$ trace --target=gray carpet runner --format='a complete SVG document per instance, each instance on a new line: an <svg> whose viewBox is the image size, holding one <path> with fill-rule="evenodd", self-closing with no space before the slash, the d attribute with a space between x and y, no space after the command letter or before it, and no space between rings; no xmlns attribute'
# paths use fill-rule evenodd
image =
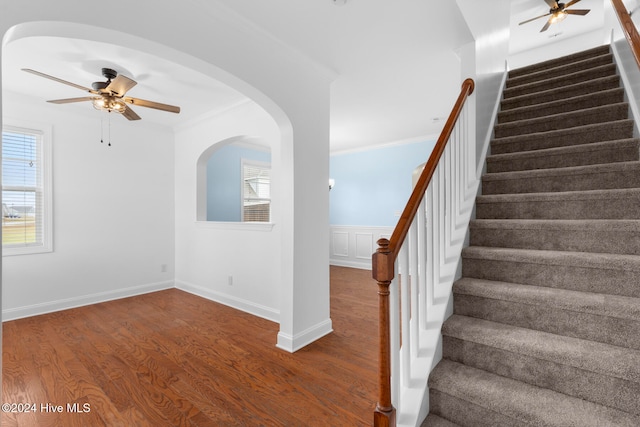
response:
<svg viewBox="0 0 640 427"><path fill-rule="evenodd" d="M476 219L470 224L470 246L463 251L462 278L454 284L454 314L443 325L443 359L429 376L430 413L422 426L640 426L640 140L634 138L634 126L608 45L509 72L480 195L476 203Z"/></svg>

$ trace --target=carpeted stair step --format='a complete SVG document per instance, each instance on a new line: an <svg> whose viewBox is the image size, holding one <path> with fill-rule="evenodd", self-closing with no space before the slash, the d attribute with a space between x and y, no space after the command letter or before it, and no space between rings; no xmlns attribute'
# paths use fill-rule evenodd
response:
<svg viewBox="0 0 640 427"><path fill-rule="evenodd" d="M478 246L560 251L565 251L640 255L640 220L555 220L477 219L470 222L470 246Z"/></svg>
<svg viewBox="0 0 640 427"><path fill-rule="evenodd" d="M438 416L434 414L429 414L425 420L421 425L421 427L459 427L459 425Z"/></svg>
<svg viewBox="0 0 640 427"><path fill-rule="evenodd" d="M633 120L628 119L609 122L592 124L584 126L565 129L501 138L494 138L491 142L491 151L492 155L537 150L560 147L565 147L600 142L632 138L634 124Z"/></svg>
<svg viewBox="0 0 640 427"><path fill-rule="evenodd" d="M537 286L633 297L640 298L640 256L635 255L537 250L470 246L462 251L462 277L473 278Z"/></svg>
<svg viewBox="0 0 640 427"><path fill-rule="evenodd" d="M635 188L640 188L640 162L634 161L570 167L494 173L487 173L482 178L482 191L484 195L501 194L578 191L610 189Z"/></svg>
<svg viewBox="0 0 640 427"><path fill-rule="evenodd" d="M600 190L546 193L533 193L490 195L479 196L476 200L476 218L481 219L640 219L640 189L633 188L631 189Z"/></svg>
<svg viewBox="0 0 640 427"><path fill-rule="evenodd" d="M590 108L578 111L573 111L549 116L539 117L534 119L522 120L501 124L497 124L494 128L494 134L495 138L503 138L521 135L565 129L592 124L628 119L629 106L627 102L615 104Z"/></svg>
<svg viewBox="0 0 640 427"><path fill-rule="evenodd" d="M562 77L569 74L603 65L613 64L613 55L608 52L603 54L586 58L579 60L523 74L514 76L510 73L505 86L509 88L529 83L556 77Z"/></svg>
<svg viewBox="0 0 640 427"><path fill-rule="evenodd" d="M507 99L501 100L501 111L506 111L517 108L551 102L560 99L566 99L582 95L618 88L620 87L620 77L617 75L604 76L606 77L595 78L585 82L570 84L561 87L513 96Z"/></svg>
<svg viewBox="0 0 640 427"><path fill-rule="evenodd" d="M640 160L640 139L623 139L621 140L600 142L562 147L558 147L529 151L491 155L487 157L487 172L492 173L579 166Z"/></svg>
<svg viewBox="0 0 640 427"><path fill-rule="evenodd" d="M498 123L502 124L521 120L525 120L548 116L600 106L624 102L624 91L621 87L612 89L595 92L566 99L560 99L544 103L505 110L498 113Z"/></svg>
<svg viewBox="0 0 640 427"><path fill-rule="evenodd" d="M603 45L586 50L561 57L550 59L539 63L533 64L515 69L509 71L509 78L515 78L526 74L530 74L549 69L557 68L566 64L569 64L581 61L585 59L601 56L609 53L610 49L608 45Z"/></svg>
<svg viewBox="0 0 640 427"><path fill-rule="evenodd" d="M640 417L615 409L501 376L451 361L442 360L433 371L429 379L430 393L430 408L433 413L463 426L476 427L501 426L567 426L596 427L611 426L628 427L640 425Z"/></svg>
<svg viewBox="0 0 640 427"><path fill-rule="evenodd" d="M560 88L566 85L570 85L588 82L593 79L616 75L616 64L606 64L579 71L559 77L555 77L530 83L524 84L509 88L505 88L503 92L503 99L506 99L536 92L545 91L551 89Z"/></svg>
<svg viewBox="0 0 640 427"><path fill-rule="evenodd" d="M610 345L592 341L569 337L454 314L443 326L443 358L509 378L640 416L640 351Z"/></svg>
<svg viewBox="0 0 640 427"><path fill-rule="evenodd" d="M640 358L640 298L594 293L471 278L459 279L454 285L454 314L487 320L500 323L609 345L627 349L634 349L635 356ZM640 375L636 379L640 388ZM640 364L635 368L640 369Z"/></svg>

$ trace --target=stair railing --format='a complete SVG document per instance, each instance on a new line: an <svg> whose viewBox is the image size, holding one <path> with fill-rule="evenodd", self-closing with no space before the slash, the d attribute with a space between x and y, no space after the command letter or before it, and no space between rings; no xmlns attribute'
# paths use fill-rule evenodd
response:
<svg viewBox="0 0 640 427"><path fill-rule="evenodd" d="M615 12L621 25L621 27L630 46L634 57L640 69L640 35L633 21L622 0L611 0Z"/></svg>
<svg viewBox="0 0 640 427"><path fill-rule="evenodd" d="M435 289L433 284L438 283L444 258L459 257L459 253L455 254L447 253L450 246L446 243L457 239L461 248L467 224L459 224L461 218L469 218L475 193L469 195L468 184L476 179L475 148L470 142L469 127L466 100L474 89L474 80L468 78L463 82L460 94L437 142L415 186L407 204L390 238L378 240L378 249L372 256L372 274L378 285L379 303L379 345L378 400L374 414L374 427L396 426L396 408L400 407L403 392L411 387L413 363L418 359L422 334L427 328L427 309L433 305Z"/></svg>

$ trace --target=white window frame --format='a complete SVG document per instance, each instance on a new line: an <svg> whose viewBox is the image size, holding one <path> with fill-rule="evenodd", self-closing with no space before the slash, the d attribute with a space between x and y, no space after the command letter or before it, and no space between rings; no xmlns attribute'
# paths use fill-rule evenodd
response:
<svg viewBox="0 0 640 427"><path fill-rule="evenodd" d="M36 191L42 192L42 204L41 208L43 213L38 225L41 229L42 241L37 244L21 246L8 246L2 245L2 256L8 256L34 254L53 252L53 232L52 193L53 189L52 182L52 131L51 126L47 125L21 121L4 118L3 121L2 131L39 135L37 156L42 169L42 184ZM11 190L11 187L5 187L3 182L2 190Z"/></svg>
<svg viewBox="0 0 640 427"><path fill-rule="evenodd" d="M241 161L241 168L240 172L241 178L241 199L240 203L241 215L241 222L249 222L245 220L245 215L244 204L246 199L244 181L245 181L244 172L245 166L250 166L262 168L267 169L271 172L271 164L268 162L263 162L255 160L246 159L242 158ZM269 221L255 221L261 223L270 223L272 215L271 209L272 199L270 196L268 199L255 199L258 200L268 200L269 204ZM269 186L271 187L271 177L269 180ZM271 188L269 193L271 194Z"/></svg>

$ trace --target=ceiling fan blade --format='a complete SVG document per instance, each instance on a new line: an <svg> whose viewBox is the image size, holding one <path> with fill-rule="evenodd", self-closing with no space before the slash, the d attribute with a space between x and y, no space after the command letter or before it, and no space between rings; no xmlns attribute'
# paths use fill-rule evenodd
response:
<svg viewBox="0 0 640 427"><path fill-rule="evenodd" d="M566 10L564 11L565 13L575 15L579 15L583 16L590 12L590 9L574 9L572 10Z"/></svg>
<svg viewBox="0 0 640 427"><path fill-rule="evenodd" d="M125 76L121 75L117 75L110 83L105 89L106 90L110 91L115 95L120 97L124 96L126 92L135 86L137 82Z"/></svg>
<svg viewBox="0 0 640 427"><path fill-rule="evenodd" d="M545 31L549 28L552 23L551 20L553 17L553 16L549 18L549 19L540 31L540 32L544 32Z"/></svg>
<svg viewBox="0 0 640 427"><path fill-rule="evenodd" d="M176 113L180 113L180 107L141 99L137 98L126 97L122 99L127 103L134 105L166 111Z"/></svg>
<svg viewBox="0 0 640 427"><path fill-rule="evenodd" d="M556 0L545 0L545 1L550 8L553 9L558 9L559 7L559 6Z"/></svg>
<svg viewBox="0 0 640 427"><path fill-rule="evenodd" d="M125 110L122 114L123 116L129 120L139 120L142 118L136 114L131 108L127 106Z"/></svg>
<svg viewBox="0 0 640 427"><path fill-rule="evenodd" d="M521 25L538 19L551 15L551 13L546 13L548 14L541 15L524 21L519 23L519 25Z"/></svg>
<svg viewBox="0 0 640 427"><path fill-rule="evenodd" d="M23 71L43 77L51 80L71 86L90 93L96 93L95 91L89 88L55 77L40 72L32 69L23 68L22 71Z"/></svg>
<svg viewBox="0 0 640 427"><path fill-rule="evenodd" d="M70 98L64 99L50 100L46 102L48 102L56 104L62 104L80 102L87 101L91 101L97 98L95 97L81 97L77 98Z"/></svg>
<svg viewBox="0 0 640 427"><path fill-rule="evenodd" d="M578 2L582 0L573 0L569 1L569 2L565 4L564 8L566 9L573 5L574 4L578 3Z"/></svg>

